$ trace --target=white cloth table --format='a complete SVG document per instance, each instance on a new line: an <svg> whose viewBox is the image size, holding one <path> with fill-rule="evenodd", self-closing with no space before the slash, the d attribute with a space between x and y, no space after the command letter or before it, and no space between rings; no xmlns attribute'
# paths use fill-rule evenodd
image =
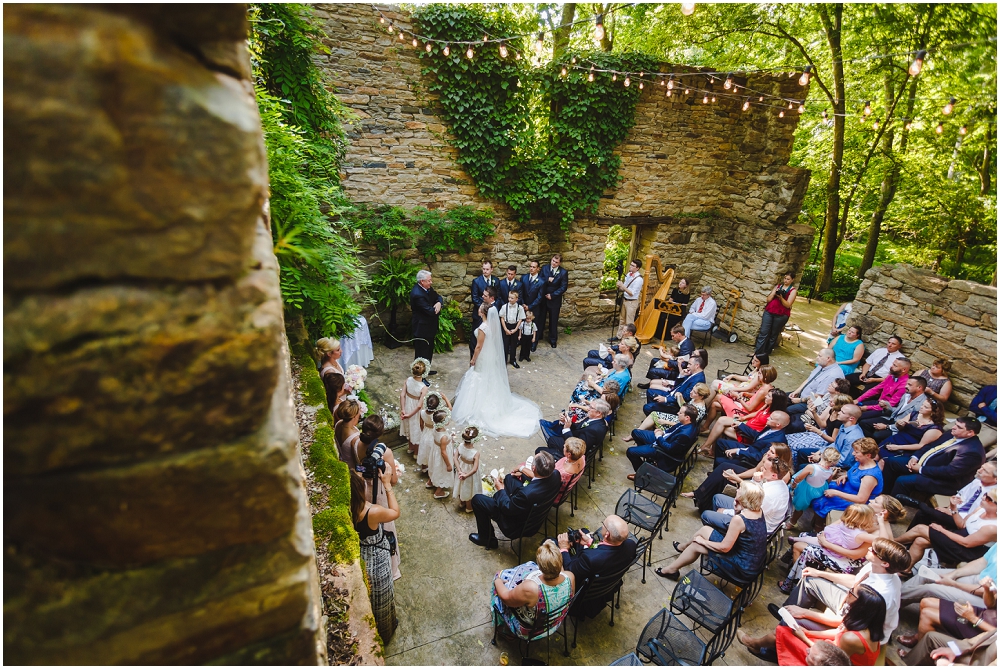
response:
<svg viewBox="0 0 1000 669"><path fill-rule="evenodd" d="M366 368L374 358L372 341L367 320L361 315L357 328L353 334L340 339L342 349L341 364L345 370L351 365L358 365Z"/></svg>

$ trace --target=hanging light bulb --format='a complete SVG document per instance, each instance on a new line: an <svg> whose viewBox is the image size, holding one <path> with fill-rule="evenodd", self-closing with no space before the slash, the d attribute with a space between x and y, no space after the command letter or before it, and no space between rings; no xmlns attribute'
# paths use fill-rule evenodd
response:
<svg viewBox="0 0 1000 669"><path fill-rule="evenodd" d="M747 111L750 106L750 102L748 97L744 102L742 106L742 111Z"/></svg>
<svg viewBox="0 0 1000 669"><path fill-rule="evenodd" d="M688 88L687 87L684 91L685 96L686 95L689 95L691 92L692 91Z"/></svg>
<svg viewBox="0 0 1000 669"><path fill-rule="evenodd" d="M516 60L520 60L521 58L521 56L519 52L515 52L515 58Z"/></svg>
<svg viewBox="0 0 1000 669"><path fill-rule="evenodd" d="M400 42L403 42L405 39L404 33L401 29L398 33L398 38Z"/></svg>
<svg viewBox="0 0 1000 669"><path fill-rule="evenodd" d="M955 103L957 102L956 98L951 97L948 102L944 107L942 111L943 115L950 115L954 108Z"/></svg>
<svg viewBox="0 0 1000 669"><path fill-rule="evenodd" d="M943 122L939 122L935 129L936 134L942 134L944 129L943 126Z"/></svg>
<svg viewBox="0 0 1000 669"><path fill-rule="evenodd" d="M394 23L390 22L387 28L387 32L392 35L394 31Z"/></svg>
<svg viewBox="0 0 1000 669"><path fill-rule="evenodd" d="M625 79L624 80L624 85L625 87L629 87L630 85L630 77L626 75Z"/></svg>
<svg viewBox="0 0 1000 669"><path fill-rule="evenodd" d="M384 25L385 23L385 16L380 14L379 22Z"/></svg>
<svg viewBox="0 0 1000 669"><path fill-rule="evenodd" d="M711 99L712 104L717 102L717 97L713 95Z"/></svg>
<svg viewBox="0 0 1000 669"><path fill-rule="evenodd" d="M501 58L507 58L508 54L508 50L505 44L506 43L501 42L499 46L499 54Z"/></svg>
<svg viewBox="0 0 1000 669"><path fill-rule="evenodd" d="M785 114L784 109L782 109L779 113L779 118L784 118Z"/></svg>
<svg viewBox="0 0 1000 669"><path fill-rule="evenodd" d="M484 33L482 40L484 43L488 42L488 36L485 34Z"/></svg>
<svg viewBox="0 0 1000 669"><path fill-rule="evenodd" d="M876 119L873 123L873 130L877 131L878 130L880 125L878 121Z"/></svg>
<svg viewBox="0 0 1000 669"><path fill-rule="evenodd" d="M731 89L733 85L733 80L732 75L727 75L727 77L724 84L724 88L727 90Z"/></svg>
<svg viewBox="0 0 1000 669"><path fill-rule="evenodd" d="M666 80L662 78L661 78L659 82L659 83L661 86L665 86L666 84Z"/></svg>
<svg viewBox="0 0 1000 669"><path fill-rule="evenodd" d="M967 134L968 130L966 125L962 125L959 130L959 134L963 136Z"/></svg>
<svg viewBox="0 0 1000 669"><path fill-rule="evenodd" d="M588 82L593 82L594 80L594 73L591 71L588 75Z"/></svg>
<svg viewBox="0 0 1000 669"><path fill-rule="evenodd" d="M544 32L539 32L536 39L535 50L536 48L536 53L540 58L544 50Z"/></svg>
<svg viewBox="0 0 1000 669"><path fill-rule="evenodd" d="M806 65L803 69L801 76L799 78L798 82L800 86L805 86L809 84L812 69L812 65Z"/></svg>
<svg viewBox="0 0 1000 669"><path fill-rule="evenodd" d="M681 13L686 16L690 16L694 12L695 8L695 2L685 2L681 4Z"/></svg>
<svg viewBox="0 0 1000 669"><path fill-rule="evenodd" d="M644 88L644 82L640 81L638 88L641 90Z"/></svg>
<svg viewBox="0 0 1000 669"><path fill-rule="evenodd" d="M431 53L432 51L432 45L429 41L425 46L425 49L427 53Z"/></svg>
<svg viewBox="0 0 1000 669"><path fill-rule="evenodd" d="M605 29L603 23L603 14L597 14L595 21L595 39L599 42L603 41L605 34Z"/></svg>
<svg viewBox="0 0 1000 669"><path fill-rule="evenodd" d="M613 81L617 81L617 73L613 73L612 80Z"/></svg>
<svg viewBox="0 0 1000 669"><path fill-rule="evenodd" d="M909 65L908 71L909 75L914 77L918 76L922 70L923 64L927 54L927 50L918 50L914 61Z"/></svg>
<svg viewBox="0 0 1000 669"><path fill-rule="evenodd" d="M675 86L674 75L672 74L668 77L667 84L666 83L668 90L673 90L674 86Z"/></svg>
<svg viewBox="0 0 1000 669"><path fill-rule="evenodd" d="M871 105L870 101L866 101L865 104L863 111L863 117L866 117L865 118L872 113Z"/></svg>
<svg viewBox="0 0 1000 669"><path fill-rule="evenodd" d="M794 104L793 101L789 101L788 108L790 110L794 108Z"/></svg>
<svg viewBox="0 0 1000 669"><path fill-rule="evenodd" d="M474 56L474 52L471 46L469 46L466 52L466 54L467 58L471 60Z"/></svg>
<svg viewBox="0 0 1000 669"><path fill-rule="evenodd" d="M764 97L762 94L759 98L759 102L763 102L764 101Z"/></svg>
<svg viewBox="0 0 1000 669"><path fill-rule="evenodd" d="M446 55L446 57L450 55L450 49L448 45L445 45L442 52L445 57Z"/></svg>
<svg viewBox="0 0 1000 669"><path fill-rule="evenodd" d="M566 77L567 75L567 69L564 65L561 69L560 76L562 77Z"/></svg>
<svg viewBox="0 0 1000 669"><path fill-rule="evenodd" d="M417 46L418 48L418 42L417 38L414 37L412 40L412 46L416 48Z"/></svg>
<svg viewBox="0 0 1000 669"><path fill-rule="evenodd" d="M671 90L667 90L666 95L668 97L672 97L672 92Z"/></svg>
<svg viewBox="0 0 1000 669"><path fill-rule="evenodd" d="M824 123L828 121L829 119L827 110L823 110L822 115L822 119Z"/></svg>
<svg viewBox="0 0 1000 669"><path fill-rule="evenodd" d="M798 106L798 111L800 114L805 112L805 108L804 104L800 103L799 108Z"/></svg>
<svg viewBox="0 0 1000 669"><path fill-rule="evenodd" d="M709 102L709 98L707 94L708 93L706 93L703 98L703 104L708 104Z"/></svg>

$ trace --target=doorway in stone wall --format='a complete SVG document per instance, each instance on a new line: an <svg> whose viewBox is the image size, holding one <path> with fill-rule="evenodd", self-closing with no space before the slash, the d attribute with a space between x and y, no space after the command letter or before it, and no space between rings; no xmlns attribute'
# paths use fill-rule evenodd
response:
<svg viewBox="0 0 1000 669"><path fill-rule="evenodd" d="M616 282L624 272L628 271L628 264L633 244L633 227L614 224L610 228L604 251L603 273L599 290L614 292L616 287Z"/></svg>

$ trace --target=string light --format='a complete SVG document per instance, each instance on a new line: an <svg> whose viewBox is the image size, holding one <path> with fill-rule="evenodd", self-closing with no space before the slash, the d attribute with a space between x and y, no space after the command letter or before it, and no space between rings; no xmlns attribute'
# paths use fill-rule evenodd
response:
<svg viewBox="0 0 1000 669"><path fill-rule="evenodd" d="M624 80L624 85L625 87L629 87L630 85L630 79L627 75Z"/></svg>
<svg viewBox="0 0 1000 669"><path fill-rule="evenodd" d="M418 47L418 42L417 38L414 37L412 40L412 45L414 48Z"/></svg>
<svg viewBox="0 0 1000 669"><path fill-rule="evenodd" d="M644 88L644 82L640 81L638 88L641 90Z"/></svg>
<svg viewBox="0 0 1000 669"><path fill-rule="evenodd" d="M803 69L803 71L798 81L800 86L805 86L809 84L812 69L813 69L811 65L806 65Z"/></svg>
<svg viewBox="0 0 1000 669"><path fill-rule="evenodd" d="M588 81L593 83L594 79L594 68L592 65L590 71L588 75Z"/></svg>
<svg viewBox="0 0 1000 669"><path fill-rule="evenodd" d="M911 130L912 126L912 122L908 119L904 119L905 123L904 124L904 130L907 131Z"/></svg>
<svg viewBox="0 0 1000 669"><path fill-rule="evenodd" d="M507 58L508 54L508 50L505 44L506 43L501 42L499 46L499 54L501 58Z"/></svg>
<svg viewBox="0 0 1000 669"><path fill-rule="evenodd" d="M539 32L536 41L536 53L540 58L544 50L544 32Z"/></svg>
<svg viewBox="0 0 1000 669"><path fill-rule="evenodd" d="M575 65L577 63L577 59L574 55L571 59L571 63Z"/></svg>
<svg viewBox="0 0 1000 669"><path fill-rule="evenodd" d="M865 118L872 113L871 105L870 101L866 100L865 105L863 111L863 118Z"/></svg>
<svg viewBox="0 0 1000 669"><path fill-rule="evenodd" d="M759 98L759 102L763 102L764 101L764 97L762 94Z"/></svg>
<svg viewBox="0 0 1000 669"><path fill-rule="evenodd" d="M661 86L665 86L666 84L666 80L661 78L659 82L659 83Z"/></svg>
<svg viewBox="0 0 1000 669"><path fill-rule="evenodd" d="M783 108L778 114L779 118L784 118L785 114L785 112Z"/></svg>
<svg viewBox="0 0 1000 669"><path fill-rule="evenodd" d="M617 73L614 73L612 77L612 81L617 81Z"/></svg>
<svg viewBox="0 0 1000 669"><path fill-rule="evenodd" d="M394 26L392 22L390 22L387 28L387 32L390 34L393 34L394 30Z"/></svg>
<svg viewBox="0 0 1000 669"><path fill-rule="evenodd" d="M675 85L674 76L675 75L671 74L668 79L667 82L667 86L668 90L673 90L673 89Z"/></svg>
<svg viewBox="0 0 1000 669"><path fill-rule="evenodd" d="M944 107L942 111L943 115L950 115L954 109L954 105L957 101L955 97L951 97L948 102Z"/></svg>
<svg viewBox="0 0 1000 669"><path fill-rule="evenodd" d="M427 53L431 53L432 51L432 44L429 42L425 44L425 50Z"/></svg>
<svg viewBox="0 0 1000 669"><path fill-rule="evenodd" d="M379 20L380 24L385 24L385 16L380 14Z"/></svg>
<svg viewBox="0 0 1000 669"><path fill-rule="evenodd" d="M744 102L742 106L742 111L747 111L750 106L750 102L748 97Z"/></svg>
<svg viewBox="0 0 1000 669"><path fill-rule="evenodd" d="M717 97L713 95L711 99L712 104L717 102Z"/></svg>
<svg viewBox="0 0 1000 669"><path fill-rule="evenodd" d="M963 136L967 134L967 127L966 125L962 125L959 130L959 134Z"/></svg>
<svg viewBox="0 0 1000 669"><path fill-rule="evenodd" d="M687 88L684 90L684 94L686 95L689 95L691 92L689 88Z"/></svg>
<svg viewBox="0 0 1000 669"><path fill-rule="evenodd" d="M709 98L707 94L708 93L706 93L703 98L703 104L708 104L709 102Z"/></svg>
<svg viewBox="0 0 1000 669"><path fill-rule="evenodd" d="M666 95L668 97L672 97L672 92L671 90L667 90Z"/></svg>
<svg viewBox="0 0 1000 669"><path fill-rule="evenodd" d="M936 134L942 134L944 130L943 126L943 122L939 122L935 129Z"/></svg>
<svg viewBox="0 0 1000 669"><path fill-rule="evenodd" d="M482 39L483 43L489 42L488 41L488 35L484 34Z"/></svg>
<svg viewBox="0 0 1000 669"><path fill-rule="evenodd" d="M605 33L605 29L603 23L603 14L597 14L595 21L595 37L598 42L604 41Z"/></svg>
<svg viewBox="0 0 1000 669"><path fill-rule="evenodd" d="M915 58L908 68L908 72L911 76L915 77L919 75L922 69L924 60L927 54L927 50L918 50Z"/></svg>
<svg viewBox="0 0 1000 669"><path fill-rule="evenodd" d="M398 34L398 38L400 42L402 42L406 39L402 30L399 30Z"/></svg>
<svg viewBox="0 0 1000 669"><path fill-rule="evenodd" d="M788 105L788 109L790 110L794 108L794 105L793 101L789 101Z"/></svg>
<svg viewBox="0 0 1000 669"><path fill-rule="evenodd" d="M733 85L733 79L731 74L728 74L724 84L724 88L727 90L731 89Z"/></svg>
<svg viewBox="0 0 1000 669"><path fill-rule="evenodd" d="M828 121L828 112L825 110L823 110L822 115L822 119L824 123Z"/></svg>
<svg viewBox="0 0 1000 669"><path fill-rule="evenodd" d="M448 56L450 55L450 49L448 45L445 45L444 49L443 50L443 55L447 57Z"/></svg>
<svg viewBox="0 0 1000 669"><path fill-rule="evenodd" d="M798 111L800 114L805 112L805 107L804 103L800 103L799 108L798 106Z"/></svg>
<svg viewBox="0 0 1000 669"><path fill-rule="evenodd" d="M466 54L467 58L471 60L474 56L474 52L471 46L469 46L466 52Z"/></svg>
<svg viewBox="0 0 1000 669"><path fill-rule="evenodd" d="M873 126L873 130L877 131L879 128L879 123L876 119L873 123L872 128Z"/></svg>
<svg viewBox="0 0 1000 669"><path fill-rule="evenodd" d="M685 2L681 4L681 13L686 16L690 16L694 12L695 8L695 2Z"/></svg>
<svg viewBox="0 0 1000 669"><path fill-rule="evenodd" d="M567 69L565 66L561 68L560 76L562 77L566 77L567 75Z"/></svg>

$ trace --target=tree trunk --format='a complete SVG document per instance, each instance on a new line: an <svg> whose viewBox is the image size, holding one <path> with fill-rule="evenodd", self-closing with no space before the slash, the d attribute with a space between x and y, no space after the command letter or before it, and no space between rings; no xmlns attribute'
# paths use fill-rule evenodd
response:
<svg viewBox="0 0 1000 669"><path fill-rule="evenodd" d="M558 61L565 52L569 44L569 39L572 28L570 25L574 20L576 11L576 3L567 3L563 5L560 25L553 30L553 60Z"/></svg>
<svg viewBox="0 0 1000 669"><path fill-rule="evenodd" d="M835 96L833 103L834 129L830 171L827 187L827 202L824 235L824 260L818 292L822 293L830 289L837 250L839 245L838 234L840 206L840 185L843 163L845 128L845 114L846 110L844 72L841 41L843 5L838 3L831 6L821 4L819 8L831 54ZM829 6L833 11L832 21L829 13Z"/></svg>

